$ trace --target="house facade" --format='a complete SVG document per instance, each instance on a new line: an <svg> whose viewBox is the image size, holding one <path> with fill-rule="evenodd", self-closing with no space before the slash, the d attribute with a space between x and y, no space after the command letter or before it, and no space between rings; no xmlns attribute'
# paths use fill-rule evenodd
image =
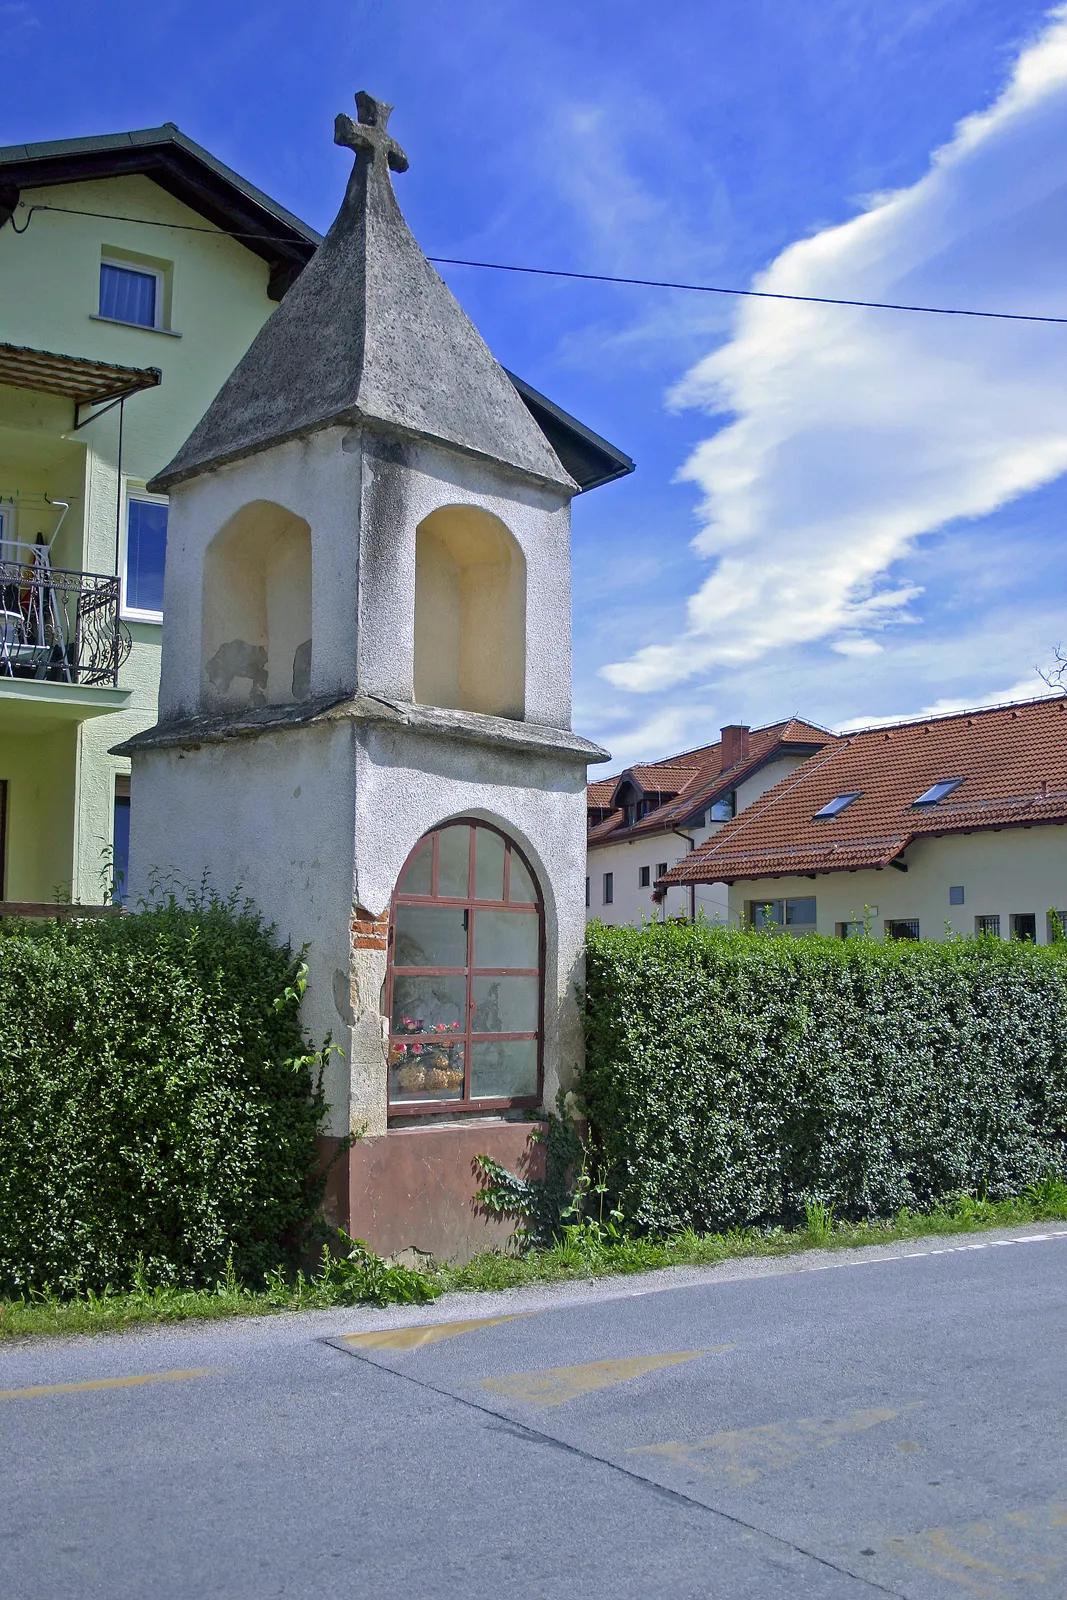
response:
<svg viewBox="0 0 1067 1600"><path fill-rule="evenodd" d="M834 738L796 774L768 790L757 807L738 817L662 877L657 892L675 896L684 888L716 888L726 896L729 920L737 925L772 926L787 934L916 939L980 934L1052 943L1067 922L1067 697L1056 697L863 730Z"/></svg>
<svg viewBox="0 0 1067 1600"><path fill-rule="evenodd" d="M317 246L317 234L169 125L152 130L0 149L0 812L0 901L26 903L106 900L114 866L124 875L129 823L129 760L109 755L109 747L156 721L168 501L145 486L173 454Z"/></svg>
<svg viewBox="0 0 1067 1600"><path fill-rule="evenodd" d="M614 925L637 924L644 918L677 915L725 922L729 916L728 894L724 884L699 882L669 883L662 899L655 900L656 884L770 789L824 747L832 737L826 730L794 718L754 730L738 724L722 728L719 741L657 762L632 766L615 777L590 783L587 795L588 821L586 896L586 917Z"/></svg>

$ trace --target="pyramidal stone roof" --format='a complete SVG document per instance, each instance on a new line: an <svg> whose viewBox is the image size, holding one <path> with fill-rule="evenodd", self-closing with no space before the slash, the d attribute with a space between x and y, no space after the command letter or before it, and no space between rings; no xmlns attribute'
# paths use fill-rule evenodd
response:
<svg viewBox="0 0 1067 1600"><path fill-rule="evenodd" d="M356 95L358 122L342 114L335 122L335 143L354 149L355 160L343 204L323 243L263 327L178 454L150 485L160 490L283 441L332 424L368 424L410 436L437 440L572 492L577 488L483 339L421 251L403 219L389 174L407 170L407 157L386 130L391 107L362 92Z"/></svg>

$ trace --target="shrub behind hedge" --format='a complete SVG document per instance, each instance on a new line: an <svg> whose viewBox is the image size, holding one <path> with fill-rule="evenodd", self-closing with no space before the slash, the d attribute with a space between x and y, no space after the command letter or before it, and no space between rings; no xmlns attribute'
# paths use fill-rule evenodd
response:
<svg viewBox="0 0 1067 1600"><path fill-rule="evenodd" d="M581 1091L603 1153L609 1185L630 1222L653 1232L795 1222L811 1199L831 1203L842 1218L892 1214L901 1207L924 1207L962 1189L998 1198L1017 1191L1063 1161L1067 1139L1067 946L1041 947L986 939L915 943L793 938L670 922L638 929L591 926L587 946L587 1058Z"/></svg>
<svg viewBox="0 0 1067 1600"><path fill-rule="evenodd" d="M147 1281L194 1286L216 1282L231 1259L240 1279L258 1285L264 1272L294 1256L320 1197L312 1175L323 1105L314 1056L302 1036L296 964L249 908L206 899L183 906L172 902L130 917L73 923L0 923L0 1293L48 1285L57 1290L129 1286L141 1261Z"/></svg>

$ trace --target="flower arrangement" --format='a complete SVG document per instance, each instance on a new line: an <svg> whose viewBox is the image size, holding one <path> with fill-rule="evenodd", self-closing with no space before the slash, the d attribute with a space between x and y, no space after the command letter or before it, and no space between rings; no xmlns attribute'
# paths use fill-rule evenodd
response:
<svg viewBox="0 0 1067 1600"><path fill-rule="evenodd" d="M459 1022L440 1022L427 1027L423 1019L402 1016L395 1033L419 1035L418 1042L402 1043L394 1038L390 1048L390 1063L397 1071L397 1080L404 1093L415 1093L425 1090L452 1090L463 1087L462 1058L457 1065L453 1059L457 1049L449 1037L459 1031Z"/></svg>

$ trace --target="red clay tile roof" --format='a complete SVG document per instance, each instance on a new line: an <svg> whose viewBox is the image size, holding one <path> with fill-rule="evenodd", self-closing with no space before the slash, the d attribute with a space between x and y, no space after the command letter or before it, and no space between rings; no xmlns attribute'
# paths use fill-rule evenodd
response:
<svg viewBox="0 0 1067 1600"><path fill-rule="evenodd" d="M721 742L679 753L660 762L641 764L627 769L616 777L589 784L587 803L590 811L589 844L598 844L617 837L635 837L667 831L706 806L748 776L785 745L813 751L821 748L834 736L817 726L795 718L749 732L747 756L724 771L721 766ZM647 793L667 794L669 799L628 828L622 807L603 815L622 778L637 775L640 787Z"/></svg>
<svg viewBox="0 0 1067 1600"><path fill-rule="evenodd" d="M661 883L727 882L768 876L821 873L887 866L918 836L1067 821L1067 697L1057 697L858 731L838 737L802 767L784 779L668 873ZM915 800L936 782L962 778L961 786L936 804L915 808ZM861 792L837 817L815 820L815 813L838 794Z"/></svg>

